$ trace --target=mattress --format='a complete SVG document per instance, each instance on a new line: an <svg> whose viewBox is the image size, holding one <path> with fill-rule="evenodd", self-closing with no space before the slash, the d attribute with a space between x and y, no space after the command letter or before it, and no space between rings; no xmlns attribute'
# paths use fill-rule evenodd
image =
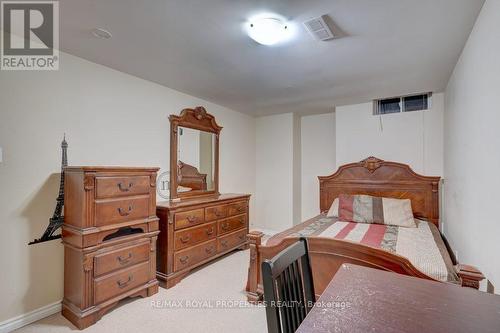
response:
<svg viewBox="0 0 500 333"><path fill-rule="evenodd" d="M397 254L406 258L418 269L430 277L440 281L460 284L460 280L455 270L451 259L439 231L435 225L421 220L415 220L417 227L413 228L376 224L357 223L340 221L336 218L330 218L322 214L273 236L266 241L266 246L278 245L284 237L321 237L352 241Z"/></svg>

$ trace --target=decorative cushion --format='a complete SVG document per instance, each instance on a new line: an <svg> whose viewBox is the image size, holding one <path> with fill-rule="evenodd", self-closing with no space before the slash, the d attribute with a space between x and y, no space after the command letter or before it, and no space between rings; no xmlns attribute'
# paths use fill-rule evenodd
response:
<svg viewBox="0 0 500 333"><path fill-rule="evenodd" d="M349 195L341 194L339 197L339 207L338 211L340 220L348 222L371 223L391 225L405 227L416 227L411 205L411 200L407 199L400 199L376 197L367 195Z"/></svg>
<svg viewBox="0 0 500 333"><path fill-rule="evenodd" d="M335 198L327 214L327 217L338 217L339 215L339 198Z"/></svg>

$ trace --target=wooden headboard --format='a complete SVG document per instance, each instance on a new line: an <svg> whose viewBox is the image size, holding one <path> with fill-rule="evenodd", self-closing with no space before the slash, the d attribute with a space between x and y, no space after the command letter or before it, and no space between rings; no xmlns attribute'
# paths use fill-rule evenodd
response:
<svg viewBox="0 0 500 333"><path fill-rule="evenodd" d="M190 188L193 190L207 190L207 174L201 174L196 167L188 164L178 160L178 179L177 183L182 186Z"/></svg>
<svg viewBox="0 0 500 333"><path fill-rule="evenodd" d="M434 223L439 228L439 187L440 177L428 177L417 174L406 164L384 161L374 157L370 157L357 163L342 165L332 176L319 176L320 188L320 212L328 211L334 199L341 194L363 194L383 197L411 199L414 217Z"/></svg>

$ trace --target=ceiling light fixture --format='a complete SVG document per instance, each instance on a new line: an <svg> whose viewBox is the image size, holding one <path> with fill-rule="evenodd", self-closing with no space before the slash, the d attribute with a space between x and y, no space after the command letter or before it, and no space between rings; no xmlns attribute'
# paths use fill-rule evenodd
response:
<svg viewBox="0 0 500 333"><path fill-rule="evenodd" d="M252 18L246 23L246 30L248 35L255 41L260 44L270 46L289 40L293 35L294 27L291 22L287 22L282 18L275 15L267 14L263 14Z"/></svg>
<svg viewBox="0 0 500 333"><path fill-rule="evenodd" d="M97 38L104 39L110 39L112 36L112 34L107 30L100 28L96 28L92 29L92 35Z"/></svg>

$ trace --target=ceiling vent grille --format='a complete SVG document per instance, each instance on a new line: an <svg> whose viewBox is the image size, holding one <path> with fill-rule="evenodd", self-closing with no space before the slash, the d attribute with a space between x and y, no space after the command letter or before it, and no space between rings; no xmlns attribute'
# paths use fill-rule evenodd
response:
<svg viewBox="0 0 500 333"><path fill-rule="evenodd" d="M332 39L335 37L333 33L324 19L328 19L327 15L322 15L322 16L308 20L303 23L306 28L313 37L318 40L324 41Z"/></svg>

